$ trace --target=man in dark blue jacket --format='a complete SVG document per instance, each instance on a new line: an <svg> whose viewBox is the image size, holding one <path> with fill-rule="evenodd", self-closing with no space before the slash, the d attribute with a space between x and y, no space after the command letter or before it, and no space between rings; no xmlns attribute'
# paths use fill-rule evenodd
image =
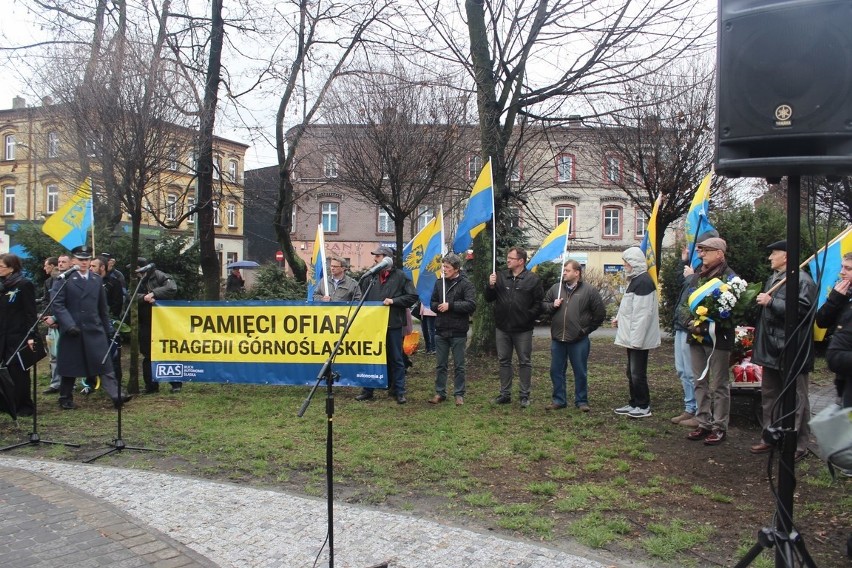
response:
<svg viewBox="0 0 852 568"><path fill-rule="evenodd" d="M392 266L361 282L362 291L365 295L364 301L379 301L390 308L386 338L386 347L389 395L396 397L398 405L407 403L405 384L405 364L403 356L403 340L402 329L407 321L407 309L414 305L418 298L416 289L410 279L403 271L396 269ZM375 265L387 257L392 258L394 253L392 249L385 247L380 247L373 251ZM374 397L373 388L365 388L354 398L359 401L367 401ZM367 288L372 280L372 286L367 292Z"/></svg>
<svg viewBox="0 0 852 568"><path fill-rule="evenodd" d="M446 400L446 390L449 354L452 350L454 366L454 389L455 405L463 406L466 387L465 364L465 351L470 318L476 309L475 287L460 271L462 262L459 256L451 253L445 256L442 262L443 278L435 283L431 299L431 309L437 314L435 323L436 371L435 389L436 395L428 401L432 404L437 404Z"/></svg>

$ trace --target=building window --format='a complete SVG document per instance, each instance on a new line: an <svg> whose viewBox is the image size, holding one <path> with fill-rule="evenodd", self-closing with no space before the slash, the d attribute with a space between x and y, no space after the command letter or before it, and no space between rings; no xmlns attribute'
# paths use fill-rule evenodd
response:
<svg viewBox="0 0 852 568"><path fill-rule="evenodd" d="M327 202L325 203L321 203L321 223L324 231L327 232L334 233L338 232L339 213L339 203Z"/></svg>
<svg viewBox="0 0 852 568"><path fill-rule="evenodd" d="M477 155L470 155L468 161L468 180L476 180L481 172L483 166L481 156Z"/></svg>
<svg viewBox="0 0 852 568"><path fill-rule="evenodd" d="M623 164L621 158L610 155L605 157L605 180L611 183L617 184L621 184L623 180Z"/></svg>
<svg viewBox="0 0 852 568"><path fill-rule="evenodd" d="M190 211L195 207L196 201L195 197L187 197L186 201L187 205L187 210ZM187 224L194 224L195 222L196 215L197 214L193 213L187 216Z"/></svg>
<svg viewBox="0 0 852 568"><path fill-rule="evenodd" d="M3 193L4 198L4 202L3 215L13 215L15 212L15 186L5 186Z"/></svg>
<svg viewBox="0 0 852 568"><path fill-rule="evenodd" d="M196 150L190 150L188 158L187 170L192 173L197 172L198 160L198 155Z"/></svg>
<svg viewBox="0 0 852 568"><path fill-rule="evenodd" d="M326 155L324 161L324 174L326 178L338 178L338 165L336 156L332 155Z"/></svg>
<svg viewBox="0 0 852 568"><path fill-rule="evenodd" d="M556 173L558 182L566 182L575 180L575 159L572 154L558 154L556 161Z"/></svg>
<svg viewBox="0 0 852 568"><path fill-rule="evenodd" d="M233 263L238 261L238 253L236 252L227 252L226 255L226 263L229 264Z"/></svg>
<svg viewBox="0 0 852 568"><path fill-rule="evenodd" d="M166 198L166 219L169 221L174 221L177 216L177 196L173 194L168 194Z"/></svg>
<svg viewBox="0 0 852 568"><path fill-rule="evenodd" d="M640 239L644 237L646 232L648 221L648 214L644 210L637 208L635 215L635 234L636 238Z"/></svg>
<svg viewBox="0 0 852 568"><path fill-rule="evenodd" d="M621 213L622 211L620 207L611 206L603 208L603 237L616 238L621 237Z"/></svg>
<svg viewBox="0 0 852 568"><path fill-rule="evenodd" d="M510 175L510 181L517 182L522 181L523 167L522 161L519 160L515 162L514 161Z"/></svg>
<svg viewBox="0 0 852 568"><path fill-rule="evenodd" d="M395 229L391 218L387 211L379 207L378 211L378 215L377 232L389 234L394 233Z"/></svg>
<svg viewBox="0 0 852 568"><path fill-rule="evenodd" d="M232 203L227 203L227 222L229 227L236 227L237 224L236 219L237 215L236 214L236 204Z"/></svg>
<svg viewBox="0 0 852 568"><path fill-rule="evenodd" d="M212 201L213 213L213 221L215 226L219 226L221 223L220 213L220 209L218 201Z"/></svg>
<svg viewBox="0 0 852 568"><path fill-rule="evenodd" d="M49 184L46 188L46 213L50 214L54 213L58 210L59 196L59 190L58 185L54 184Z"/></svg>
<svg viewBox="0 0 852 568"><path fill-rule="evenodd" d="M10 161L15 159L15 149L16 145L15 141L15 137L13 134L9 134L4 137L4 145L5 149L4 158L5 160Z"/></svg>
<svg viewBox="0 0 852 568"><path fill-rule="evenodd" d="M574 235L576 229L574 219L575 214L575 210L574 206L566 205L556 205L556 226L557 226L567 219L571 219L570 235Z"/></svg>
<svg viewBox="0 0 852 568"><path fill-rule="evenodd" d="M218 180L221 176L221 158L217 157L214 157L213 162L213 167L212 178Z"/></svg>
<svg viewBox="0 0 852 568"><path fill-rule="evenodd" d="M171 146L169 150L168 161L168 169L171 171L178 171L178 151L176 146Z"/></svg>
<svg viewBox="0 0 852 568"><path fill-rule="evenodd" d="M55 131L50 131L47 136L47 158L57 158L59 154L59 134Z"/></svg>
<svg viewBox="0 0 852 568"><path fill-rule="evenodd" d="M229 160L228 173L229 179L232 183L237 181L238 167L237 161L233 160Z"/></svg>
<svg viewBox="0 0 852 568"><path fill-rule="evenodd" d="M520 208L516 207L509 207L507 211L507 217L509 224L510 228L521 228L522 224L521 219L521 212Z"/></svg>
<svg viewBox="0 0 852 568"><path fill-rule="evenodd" d="M291 234L295 233L296 229L296 223L297 219L296 212L296 208L295 204L292 208L291 217L291 227L290 232Z"/></svg>
<svg viewBox="0 0 852 568"><path fill-rule="evenodd" d="M417 214L416 229L419 233L425 226L435 218L434 210L430 206L426 205L420 205L417 210Z"/></svg>

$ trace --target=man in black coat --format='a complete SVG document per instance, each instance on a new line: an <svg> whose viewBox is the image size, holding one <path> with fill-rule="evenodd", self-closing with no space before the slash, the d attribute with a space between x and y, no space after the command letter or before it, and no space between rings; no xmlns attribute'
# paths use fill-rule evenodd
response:
<svg viewBox="0 0 852 568"><path fill-rule="evenodd" d="M417 292L412 282L404 272L392 266L361 282L362 293L366 294L365 301L378 301L389 307L388 327L386 337L386 348L389 396L395 396L398 404L406 404L405 374L406 370L403 354L403 338L402 329L406 323L407 317L406 310L414 305L418 297ZM375 265L381 262L387 257L392 258L394 253L392 249L385 247L380 247L373 251ZM360 394L355 397L357 401L367 401L374 397L373 388L364 388ZM372 280L372 286L367 294L367 289Z"/></svg>
<svg viewBox="0 0 852 568"><path fill-rule="evenodd" d="M138 334L139 352L143 355L142 368L146 394L159 393L159 383L153 381L151 365L151 345L152 307L159 300L169 300L174 299L177 293L177 285L170 275L159 270L145 259L140 257L137 261L136 275L142 280L136 298L138 305ZM179 393L182 388L182 382L176 381L170 382L172 393Z"/></svg>
<svg viewBox="0 0 852 568"><path fill-rule="evenodd" d="M795 376L796 402L795 428L798 432L795 459L800 460L806 456L810 431L808 424L810 413L808 389L808 373L813 370L813 327L809 315L817 296L816 284L806 272L799 273L799 290L794 298L788 298L788 289L784 282L787 266L786 239L768 245L770 266L774 272L766 281L763 292L756 297L756 301L761 307L755 331L752 362L763 367L761 388L762 402L762 424L764 431L762 439L750 449L751 453L758 454L768 452L773 448L767 429L771 427L780 430L782 413L781 400L785 382L784 369L782 365L785 343L785 314L787 301L797 301L799 319L804 322L799 340L800 345L809 350ZM770 294L769 290L780 283L780 287Z"/></svg>
<svg viewBox="0 0 852 568"><path fill-rule="evenodd" d="M62 409L74 409L73 391L75 376L87 377L88 384L95 384L98 375L105 390L117 408L130 397L120 399L110 357L105 357L109 349L109 341L113 333L101 278L90 271L91 248L84 245L71 250L80 269L68 276L66 285L57 279L51 292L55 295L54 316L59 325L60 335L57 357L57 371L61 378L59 402Z"/></svg>
<svg viewBox="0 0 852 568"><path fill-rule="evenodd" d="M449 356L452 351L454 367L454 394L456 407L463 405L466 390L465 353L470 317L476 309L476 291L474 286L460 271L462 262L459 256L451 253L445 256L442 262L443 277L434 284L430 307L436 314L436 366L435 395L428 403L437 404L446 400L446 391Z"/></svg>

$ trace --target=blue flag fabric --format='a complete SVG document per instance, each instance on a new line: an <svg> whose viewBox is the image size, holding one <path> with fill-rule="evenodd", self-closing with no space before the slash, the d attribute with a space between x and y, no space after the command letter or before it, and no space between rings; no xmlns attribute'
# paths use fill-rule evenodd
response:
<svg viewBox="0 0 852 568"><path fill-rule="evenodd" d="M472 190L463 216L458 226L453 244L453 251L457 253L463 253L471 248L474 237L480 233L485 227L487 222L492 220L494 216L494 204L491 159L483 168Z"/></svg>
<svg viewBox="0 0 852 568"><path fill-rule="evenodd" d="M841 268L843 257L846 253L852 252L852 227L849 227L832 240L830 244L819 251L809 263L809 270L815 282L819 283L817 303L817 309L823 305L837 281ZM816 341L822 341L827 331L814 325L814 337Z"/></svg>
<svg viewBox="0 0 852 568"><path fill-rule="evenodd" d="M557 259L567 250L570 231L571 218L569 217L561 223L546 237L537 251L526 265L527 269L532 270L540 264Z"/></svg>
<svg viewBox="0 0 852 568"><path fill-rule="evenodd" d="M417 290L420 301L424 306L429 306L433 289L441 270L441 261L443 254L442 229L443 219L442 214L430 221L403 249L402 255L403 261L403 270L411 279Z"/></svg>
<svg viewBox="0 0 852 568"><path fill-rule="evenodd" d="M313 301L315 289L319 286L323 286L323 281L325 277L324 269L325 265L324 240L324 232L321 223L317 229L311 260L311 274L309 275L307 293L307 301Z"/></svg>
<svg viewBox="0 0 852 568"><path fill-rule="evenodd" d="M713 173L711 172L703 179L696 192L687 215L685 225L685 235L689 251L689 260L692 267L697 268L702 263L697 254L695 254L696 240L699 236L715 229L709 221L708 216L710 188Z"/></svg>

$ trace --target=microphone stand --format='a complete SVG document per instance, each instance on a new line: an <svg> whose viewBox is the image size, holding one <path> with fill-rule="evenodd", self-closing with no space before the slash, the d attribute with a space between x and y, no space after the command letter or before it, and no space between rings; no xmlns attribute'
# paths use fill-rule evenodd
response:
<svg viewBox="0 0 852 568"><path fill-rule="evenodd" d="M333 429L334 403L333 382L339 379L339 374L332 370L333 362L343 341L347 335L365 300L375 281L375 277L370 280L367 288L363 293L354 313L351 318L347 318L347 322L334 348L322 367L311 390L302 405L297 414L299 418L303 417L322 380L326 382L326 409L327 421L326 454L327 502L327 540L329 547L329 557L328 568L334 568L334 541L333 518ZM387 568L388 563L381 563L370 568Z"/></svg>
<svg viewBox="0 0 852 568"><path fill-rule="evenodd" d="M38 389L37 382L37 362L32 365L32 388L33 412L32 417L33 425L27 441L22 442L1 448L0 451L6 451L28 445L51 444L79 448L79 444L46 440L41 439L38 433L38 424L37 420L38 414L37 393ZM30 328L13 354L6 363L6 367L10 366L16 355L25 347L29 338L36 331L38 324L47 313L54 302L56 294L49 294L49 302L38 315L35 322ZM67 279L63 278L59 291L67 285Z"/></svg>
<svg viewBox="0 0 852 568"><path fill-rule="evenodd" d="M83 463L90 463L100 458L113 453L125 450L152 451L163 451L158 449L130 446L126 445L122 437L122 411L124 404L122 390L122 381L116 377L118 402L117 405L117 431L116 438L112 442L107 444L109 448L101 453L83 461ZM118 352L120 348L118 341L120 330L127 318L131 309L133 300L130 300L118 324L115 328L112 338L105 354L100 364L104 365L114 346ZM144 278L139 278L135 289L133 293L130 297L135 299L142 282Z"/></svg>

